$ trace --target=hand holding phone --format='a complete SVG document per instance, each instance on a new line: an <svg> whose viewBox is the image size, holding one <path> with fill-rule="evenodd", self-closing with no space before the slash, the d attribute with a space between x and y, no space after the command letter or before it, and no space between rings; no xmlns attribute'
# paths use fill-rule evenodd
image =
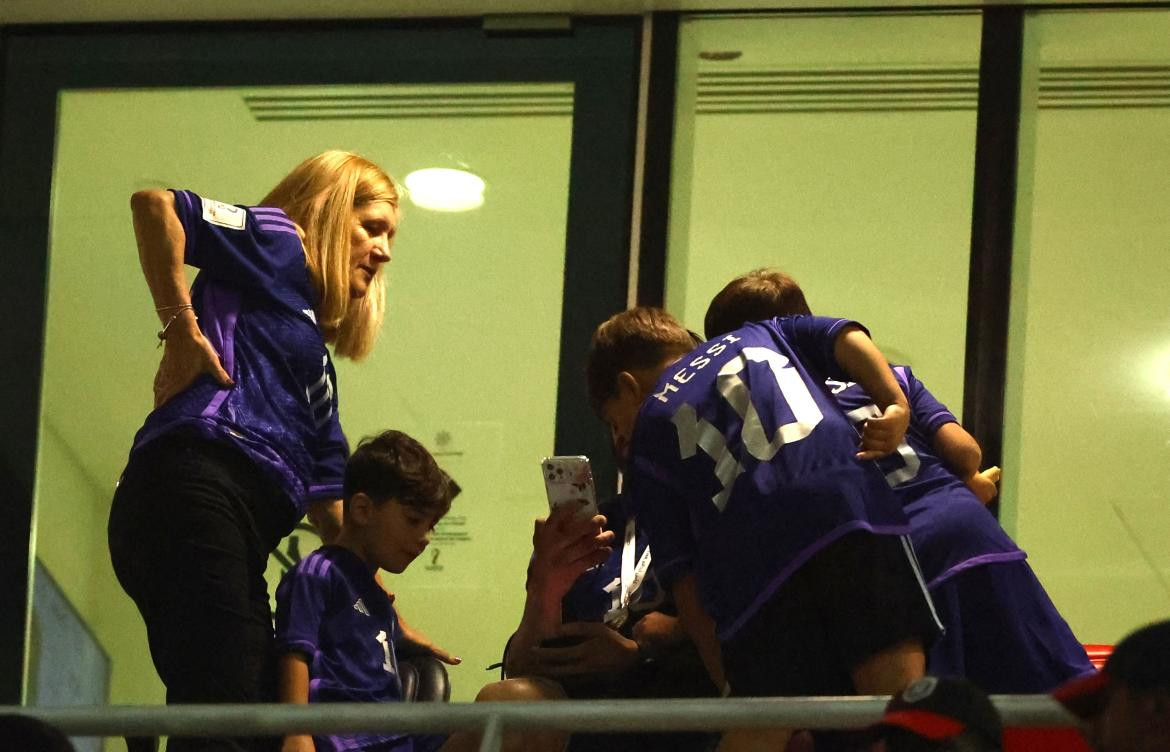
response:
<svg viewBox="0 0 1170 752"><path fill-rule="evenodd" d="M541 464L550 510L554 512L561 507L568 506L575 507L580 515L590 517L598 514L594 481L589 459L584 456L554 456L542 458Z"/></svg>

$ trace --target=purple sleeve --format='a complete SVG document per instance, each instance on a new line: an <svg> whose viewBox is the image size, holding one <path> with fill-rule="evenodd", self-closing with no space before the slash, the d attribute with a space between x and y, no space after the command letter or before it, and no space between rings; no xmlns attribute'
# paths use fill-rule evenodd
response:
<svg viewBox="0 0 1170 752"><path fill-rule="evenodd" d="M823 377L849 380L848 376L837 362L835 355L835 346L837 337L846 326L857 326L869 336L868 330L860 324L852 320L820 316L798 315L777 319L777 324L782 335L793 347L806 366L818 373Z"/></svg>
<svg viewBox="0 0 1170 752"><path fill-rule="evenodd" d="M190 191L171 189L175 196L175 210L186 234L184 262L200 269L215 278L241 286L269 289L284 275L300 272L304 265L304 252L294 228L264 229L246 208L205 199Z"/></svg>
<svg viewBox="0 0 1170 752"><path fill-rule="evenodd" d="M908 366L898 366L893 369L906 392L910 406L912 421L925 436L932 436L942 426L948 423L959 423L951 411L931 394L924 384L915 377Z"/></svg>
<svg viewBox="0 0 1170 752"><path fill-rule="evenodd" d="M349 454L348 443L340 424L338 414L338 399L335 387L332 391L332 409L328 418L319 429L319 440L314 454L313 475L310 481L307 496L307 502L328 501L342 498L345 467ZM336 385L336 376L330 361L327 371L329 379Z"/></svg>
<svg viewBox="0 0 1170 752"><path fill-rule="evenodd" d="M310 555L284 576L276 591L277 606L275 620L276 647L278 652L302 652L310 656L317 652L319 633L329 598L331 561L323 557Z"/></svg>

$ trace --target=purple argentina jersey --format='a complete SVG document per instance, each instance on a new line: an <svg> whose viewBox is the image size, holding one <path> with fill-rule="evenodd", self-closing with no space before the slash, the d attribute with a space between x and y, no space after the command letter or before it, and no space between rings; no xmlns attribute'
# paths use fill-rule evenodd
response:
<svg viewBox="0 0 1170 752"><path fill-rule="evenodd" d="M1026 555L1003 530L988 510L934 452L932 438L942 425L957 421L954 415L932 395L907 366L892 367L895 378L907 396L911 412L911 421L904 440L897 452L877 461L910 519L911 535L928 587L933 588L965 569L983 564L1024 560ZM829 381L827 385L843 410L858 425L879 412L861 386L849 382Z"/></svg>
<svg viewBox="0 0 1170 752"><path fill-rule="evenodd" d="M606 561L582 574L574 583L562 601L562 621L567 622L583 621L602 622L608 613L621 608L623 557L628 557L631 576L628 585L628 616L618 630L628 638L632 638L633 626L646 612L654 610L673 613L673 605L669 596L660 586L649 550L648 537L642 526L634 523L632 545L627 556L625 540L632 518L630 514L630 500L623 495L599 505L599 511L607 517L606 529L615 532L613 551Z"/></svg>
<svg viewBox="0 0 1170 752"><path fill-rule="evenodd" d="M394 645L399 629L395 609L366 564L348 549L327 545L308 555L285 575L277 589L276 640L278 653L297 651L309 657L310 702L391 702L403 700ZM357 733L314 738L318 751L382 749L409 752L413 747L410 735Z"/></svg>
<svg viewBox="0 0 1170 752"><path fill-rule="evenodd" d="M647 526L659 578L666 584L693 567L704 606L716 622L719 639L726 640L760 608L789 576L819 550L848 532L858 530L901 535L909 531L906 518L875 463L856 460L858 435L822 385L823 375L841 375L833 354L836 335L851 321L800 315L753 324L703 344L667 368L640 411L631 444L627 479L639 520Z"/></svg>
<svg viewBox="0 0 1170 752"><path fill-rule="evenodd" d="M150 414L136 436L132 452L157 437L180 428L237 446L286 493L298 519L309 501L340 498L348 448L338 420L335 373L314 313L315 296L306 267L303 248L293 222L278 208L232 206L204 199L189 191L175 191L175 209L186 233L185 263L201 269L190 292L201 329L217 352L236 386L224 390L207 374Z"/></svg>

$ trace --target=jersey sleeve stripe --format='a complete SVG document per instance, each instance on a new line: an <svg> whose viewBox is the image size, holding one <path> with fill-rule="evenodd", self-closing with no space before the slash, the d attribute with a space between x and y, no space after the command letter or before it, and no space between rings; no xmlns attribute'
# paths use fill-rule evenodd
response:
<svg viewBox="0 0 1170 752"><path fill-rule="evenodd" d="M291 228L295 228L295 223L281 216L273 215L257 215L256 219L260 222L285 226Z"/></svg>
<svg viewBox="0 0 1170 752"><path fill-rule="evenodd" d="M1021 548L1015 551L986 554L970 558L960 562L951 567L929 581L926 585L928 589L932 589L959 573L968 569L988 564L1002 563L1026 560L1028 555Z"/></svg>
<svg viewBox="0 0 1170 752"><path fill-rule="evenodd" d="M299 237L299 233L294 229L286 226L269 224L263 222L258 225L260 229L270 232L275 232L288 234Z"/></svg>

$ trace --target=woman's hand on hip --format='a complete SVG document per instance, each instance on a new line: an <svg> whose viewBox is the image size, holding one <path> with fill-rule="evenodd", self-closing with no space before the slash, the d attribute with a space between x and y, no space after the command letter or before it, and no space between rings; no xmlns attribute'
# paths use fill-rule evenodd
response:
<svg viewBox="0 0 1170 752"><path fill-rule="evenodd" d="M196 325L175 330L174 326L166 335L164 351L154 381L154 407L159 407L192 384L202 374L207 373L221 386L227 388L234 386L234 382L224 369L219 355ZM194 316L190 316L190 320L194 325Z"/></svg>

